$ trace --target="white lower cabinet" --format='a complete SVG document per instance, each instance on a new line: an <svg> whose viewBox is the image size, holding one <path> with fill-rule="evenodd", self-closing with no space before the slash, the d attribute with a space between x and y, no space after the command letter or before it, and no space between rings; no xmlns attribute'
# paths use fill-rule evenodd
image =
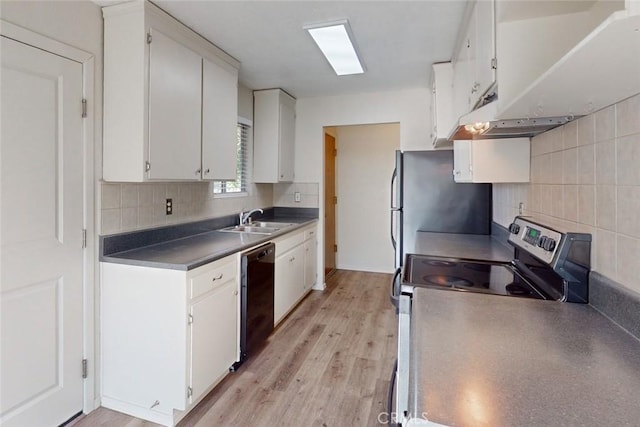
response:
<svg viewBox="0 0 640 427"><path fill-rule="evenodd" d="M184 271L108 263L101 263L102 406L164 425L173 426L189 412L228 372L229 367L238 360L239 342L238 255L233 255L190 271Z"/></svg>
<svg viewBox="0 0 640 427"><path fill-rule="evenodd" d="M317 274L317 259L316 224L304 229L286 235L275 240L276 249L275 268L274 311L274 324L278 324L297 304L307 293L315 283ZM312 248L312 241L316 243Z"/></svg>
<svg viewBox="0 0 640 427"><path fill-rule="evenodd" d="M190 331L190 351L191 357L190 364L190 404L200 397L215 383L228 372L230 366L237 361L238 348L237 341L237 323L238 319L237 302L238 289L233 277L190 306L190 315L192 320Z"/></svg>
<svg viewBox="0 0 640 427"><path fill-rule="evenodd" d="M303 284L304 266L304 245L299 245L294 248L276 257L275 262L275 282L274 321L276 324L285 316L301 297L304 292ZM276 242L276 254L278 247Z"/></svg>
<svg viewBox="0 0 640 427"><path fill-rule="evenodd" d="M305 239L304 246L305 250L304 259L304 290L306 291L311 289L317 283L317 259L318 243L316 233L316 225L306 231L305 232Z"/></svg>

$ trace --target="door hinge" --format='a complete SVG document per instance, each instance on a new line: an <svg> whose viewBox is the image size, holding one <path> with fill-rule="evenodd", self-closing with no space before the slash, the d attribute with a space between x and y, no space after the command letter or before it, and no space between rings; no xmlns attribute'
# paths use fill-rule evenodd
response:
<svg viewBox="0 0 640 427"><path fill-rule="evenodd" d="M334 149L333 152L334 157L337 157L337 149Z"/></svg>
<svg viewBox="0 0 640 427"><path fill-rule="evenodd" d="M334 204L337 204L338 203L338 199L337 196L334 196L333 199Z"/></svg>
<svg viewBox="0 0 640 427"><path fill-rule="evenodd" d="M146 161L145 164L145 170L146 172L150 171L150 168L151 166L149 161Z"/></svg>
<svg viewBox="0 0 640 427"><path fill-rule="evenodd" d="M192 387L188 387L187 390L187 397L190 398L191 398L193 394L193 390Z"/></svg>
<svg viewBox="0 0 640 427"><path fill-rule="evenodd" d="M84 229L82 231L82 247L83 249L87 247L87 231L88 230Z"/></svg>
<svg viewBox="0 0 640 427"><path fill-rule="evenodd" d="M83 98L81 102L82 102L82 118L86 118L87 116L87 100Z"/></svg>
<svg viewBox="0 0 640 427"><path fill-rule="evenodd" d="M188 323L189 325L193 324L193 316L194 315L190 314L188 316Z"/></svg>
<svg viewBox="0 0 640 427"><path fill-rule="evenodd" d="M87 359L83 359L82 362L82 378L85 379L88 377L88 370L87 366L88 362Z"/></svg>
<svg viewBox="0 0 640 427"><path fill-rule="evenodd" d="M147 44L151 44L152 42L152 37L151 33L147 33L147 37L146 38Z"/></svg>
<svg viewBox="0 0 640 427"><path fill-rule="evenodd" d="M338 245L336 244L334 244L334 252L337 252L338 250Z"/></svg>
<svg viewBox="0 0 640 427"><path fill-rule="evenodd" d="M496 70L497 68L497 57L496 59L495 57L491 59L491 69Z"/></svg>

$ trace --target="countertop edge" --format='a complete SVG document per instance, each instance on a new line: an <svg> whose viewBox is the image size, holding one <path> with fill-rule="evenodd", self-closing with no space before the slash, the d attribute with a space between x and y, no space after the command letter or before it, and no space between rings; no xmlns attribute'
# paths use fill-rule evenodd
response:
<svg viewBox="0 0 640 427"><path fill-rule="evenodd" d="M255 247L305 227L313 223L317 223L319 218L299 218L302 222L292 225L281 231L276 232L270 235L264 235L264 238L259 238L250 243L235 246L231 246L227 249L208 255L204 257L195 259L187 263L169 263L139 259L118 257L118 254L124 254L132 251L125 251L113 254L107 256L100 254L99 259L100 263L107 263L120 264L143 267L175 270L184 271L189 271L247 249ZM215 229L210 231L155 244L135 249L137 250L149 247L158 246L179 240L185 241L195 237L210 233L226 233ZM252 235L257 236L257 234Z"/></svg>

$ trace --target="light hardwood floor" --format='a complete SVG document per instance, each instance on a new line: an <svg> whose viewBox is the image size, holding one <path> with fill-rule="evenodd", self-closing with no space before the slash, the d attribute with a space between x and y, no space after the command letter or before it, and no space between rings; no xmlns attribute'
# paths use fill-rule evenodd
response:
<svg viewBox="0 0 640 427"><path fill-rule="evenodd" d="M312 291L279 326L269 339L268 344L234 373L229 375L184 419L179 423L179 427L239 426L307 426L311 427L358 426L379 426L378 415L386 410L386 399L390 376L396 353L396 317L388 296L391 275L337 270L327 281L327 288L324 292ZM105 426L126 427L148 427L157 425L102 408L95 411L73 423L73 427Z"/></svg>

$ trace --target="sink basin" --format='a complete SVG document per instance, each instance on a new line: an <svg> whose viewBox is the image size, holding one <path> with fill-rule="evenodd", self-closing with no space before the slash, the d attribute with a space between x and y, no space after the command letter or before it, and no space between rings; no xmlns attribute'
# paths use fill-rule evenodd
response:
<svg viewBox="0 0 640 427"><path fill-rule="evenodd" d="M271 234L281 229L274 227L259 226L249 225L241 225L243 226L237 225L239 226L234 226L225 228L218 231L229 232L249 233L262 234Z"/></svg>
<svg viewBox="0 0 640 427"><path fill-rule="evenodd" d="M218 231L226 232L249 233L259 234L263 234L268 235L287 227L294 225L294 223L267 222L265 221L257 221L252 223L248 224L233 226L224 228Z"/></svg>
<svg viewBox="0 0 640 427"><path fill-rule="evenodd" d="M292 223L271 222L263 221L257 221L250 224L245 224L252 227L258 227L275 228L279 229L288 227L296 224Z"/></svg>

